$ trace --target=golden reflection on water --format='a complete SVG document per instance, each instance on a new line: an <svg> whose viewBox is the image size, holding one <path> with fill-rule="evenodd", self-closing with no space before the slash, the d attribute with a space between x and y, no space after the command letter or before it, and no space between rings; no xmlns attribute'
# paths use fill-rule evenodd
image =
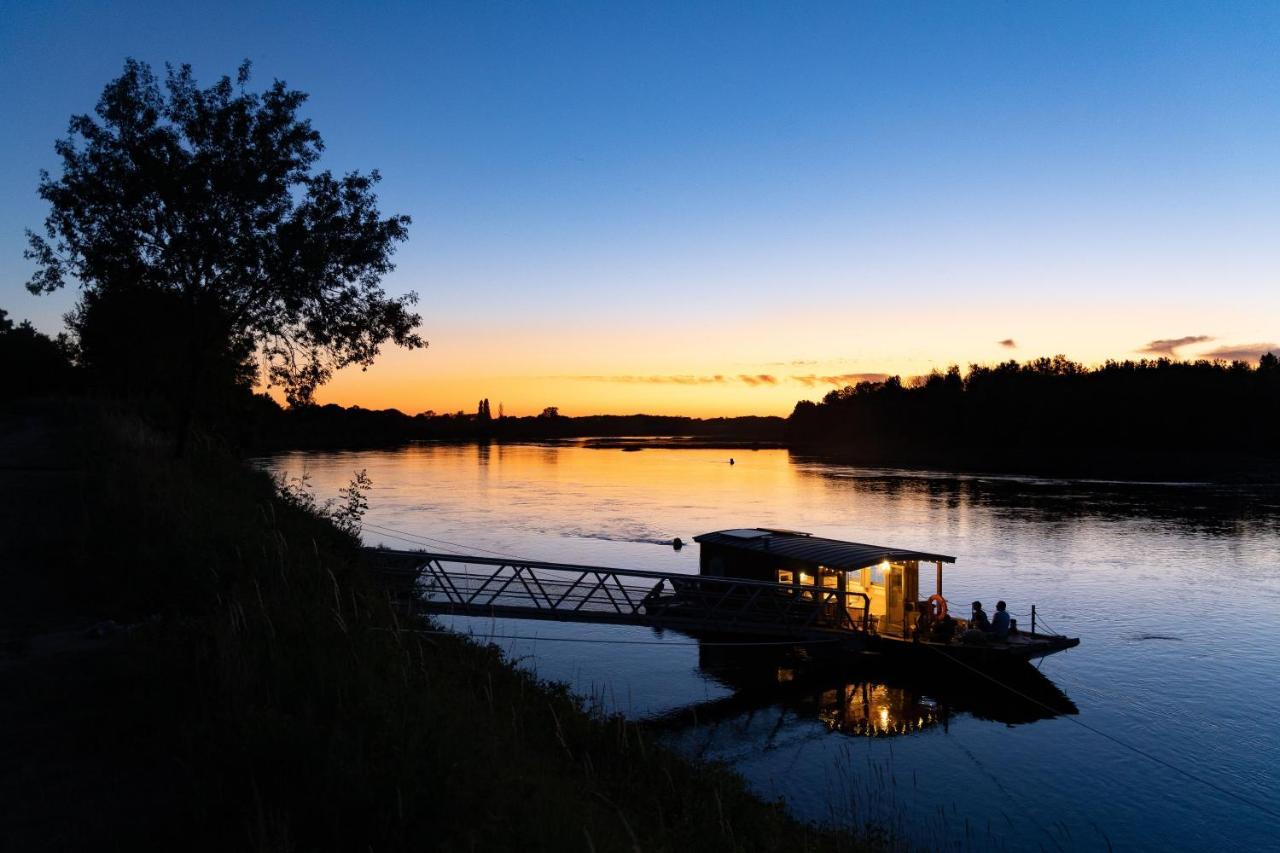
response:
<svg viewBox="0 0 1280 853"><path fill-rule="evenodd" d="M906 689L879 684L850 684L823 692L819 699L818 718L830 729L849 734L878 737L912 734L939 723L942 718L936 705L921 699Z"/></svg>
<svg viewBox="0 0 1280 853"><path fill-rule="evenodd" d="M937 703L921 697L913 691L902 687L867 682L845 684L823 690L816 695L816 717L830 730L858 736L880 737L913 734L942 722L944 716ZM797 678L797 672L793 667L777 667L776 677L778 684L790 684Z"/></svg>

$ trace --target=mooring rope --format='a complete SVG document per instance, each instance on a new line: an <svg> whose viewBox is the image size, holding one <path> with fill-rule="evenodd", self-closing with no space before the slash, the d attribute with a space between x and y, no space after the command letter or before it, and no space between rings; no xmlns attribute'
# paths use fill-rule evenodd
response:
<svg viewBox="0 0 1280 853"><path fill-rule="evenodd" d="M384 534L414 544L420 544L437 543L456 548L483 552L507 559L519 559L507 554L478 546L468 546L446 540L408 532L366 521L362 521L362 526L373 528ZM465 551L455 556L466 556Z"/></svg>

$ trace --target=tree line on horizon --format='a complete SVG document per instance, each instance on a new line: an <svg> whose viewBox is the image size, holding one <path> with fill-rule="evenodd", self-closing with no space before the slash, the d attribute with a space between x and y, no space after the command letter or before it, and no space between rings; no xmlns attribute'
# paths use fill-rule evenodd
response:
<svg viewBox="0 0 1280 853"><path fill-rule="evenodd" d="M870 456L926 461L967 455L995 459L1022 457L1086 458L1090 454L1174 454L1233 453L1274 457L1280 454L1276 426L1280 413L1280 359L1267 352L1256 365L1238 361L1176 361L1168 358L1114 361L1091 368L1061 355L1020 363L1013 360L990 366L973 364L963 374L957 365L905 384L899 376L832 390L819 402L799 401L788 419L787 439L794 445L855 448Z"/></svg>

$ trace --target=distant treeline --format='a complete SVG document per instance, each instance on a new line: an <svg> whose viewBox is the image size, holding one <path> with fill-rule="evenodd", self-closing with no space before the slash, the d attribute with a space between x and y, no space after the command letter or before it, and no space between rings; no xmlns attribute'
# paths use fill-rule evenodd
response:
<svg viewBox="0 0 1280 853"><path fill-rule="evenodd" d="M283 407L265 394L255 393L247 380L233 383L208 383L199 413L202 429L241 450L252 453L275 450L380 447L415 441L540 440L587 437L666 436L686 438L703 443L738 445L778 445L784 441L786 421L780 417L699 418L637 414L570 417L561 415L556 407L547 407L539 416L493 416L488 399L479 401L475 412L407 414L395 409L374 410L330 404ZM176 429L182 415L168 393L179 379L165 368L173 361L153 352L127 352L108 359L88 359L82 342L64 334L54 339L37 331L29 322L14 323L0 308L0 402L34 396L85 394L126 401L161 429Z"/></svg>
<svg viewBox="0 0 1280 853"><path fill-rule="evenodd" d="M905 384L897 376L881 382L865 382L828 393L820 403L800 401L788 420L787 434L790 445L844 453L864 461L1003 469L1097 471L1148 469L1157 474L1202 473L1229 458L1242 467L1251 459L1280 459L1280 364L1274 354L1266 354L1256 367L1244 362L1183 362L1166 359L1115 362L1091 369L1062 356L988 366L973 365L963 375L957 366Z"/></svg>
<svg viewBox="0 0 1280 853"><path fill-rule="evenodd" d="M491 417L483 402L476 413L425 414L408 415L395 409L377 410L329 405L283 409L259 398L254 418L256 428L248 443L262 449L388 446L416 440L457 441L485 440L506 441L559 439L584 437L677 436L737 444L782 443L785 431L785 419L778 417L699 418L646 415L602 415L567 418L550 409L539 416Z"/></svg>

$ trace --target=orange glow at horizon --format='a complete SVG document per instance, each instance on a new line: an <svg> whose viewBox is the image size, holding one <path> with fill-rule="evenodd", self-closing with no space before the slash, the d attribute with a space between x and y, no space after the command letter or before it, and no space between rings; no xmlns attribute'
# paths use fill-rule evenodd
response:
<svg viewBox="0 0 1280 853"><path fill-rule="evenodd" d="M395 408L407 413L475 411L480 398L488 398L495 416L501 405L508 416L534 415L553 405L564 415L649 414L703 417L789 414L798 400L817 400L834 388L886 375L919 376L952 364L993 363L1061 354L1091 365L1110 359L1141 358L1143 343L1202 331L1237 330L1231 337L1220 333L1176 353L1187 359L1234 341L1270 339L1258 320L1224 309L1188 311L1188 306L1112 306L1104 314L1093 305L1064 305L1048 308L1006 303L999 304L811 311L796 307L743 317L685 318L658 324L639 321L578 322L502 327L441 323L435 332L429 317L423 331L431 346L411 353L388 346L371 369L344 369L316 394L319 402L376 409Z"/></svg>

